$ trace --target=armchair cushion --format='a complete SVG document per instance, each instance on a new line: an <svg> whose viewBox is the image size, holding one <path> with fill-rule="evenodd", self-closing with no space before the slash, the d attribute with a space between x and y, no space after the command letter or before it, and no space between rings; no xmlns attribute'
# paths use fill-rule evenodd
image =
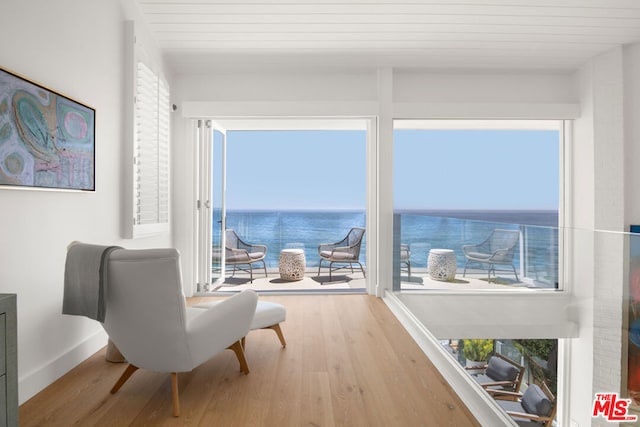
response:
<svg viewBox="0 0 640 427"><path fill-rule="evenodd" d="M337 251L321 251L320 254L323 257L327 258L331 258L336 261L341 260L351 260L355 259L354 255L352 253L339 251L335 250Z"/></svg>
<svg viewBox="0 0 640 427"><path fill-rule="evenodd" d="M515 366L500 358L496 357L492 357L489 361L488 366L486 370L486 375L494 381L513 381L517 378L519 371Z"/></svg>
<svg viewBox="0 0 640 427"><path fill-rule="evenodd" d="M245 250L231 250L227 249L226 262L231 263L237 263L248 262L252 260L260 260L265 256L264 252L250 252L250 253Z"/></svg>
<svg viewBox="0 0 640 427"><path fill-rule="evenodd" d="M283 305L267 301L257 301L255 312L250 328L251 330L262 329L273 329L278 336L283 347L286 347L286 342L280 327L280 323L285 321L286 317L286 310ZM203 308L208 309L217 305L221 302L219 301L210 301L197 304L189 308L190 311L201 311ZM244 345L244 338L243 340L243 347Z"/></svg>
<svg viewBox="0 0 640 427"><path fill-rule="evenodd" d="M254 260L258 260L263 258L265 255L265 253L263 252L250 252L249 255L250 258Z"/></svg>
<svg viewBox="0 0 640 427"><path fill-rule="evenodd" d="M488 253L482 253L473 251L469 251L465 253L468 257L481 260L486 260L490 259L493 255L494 254Z"/></svg>
<svg viewBox="0 0 640 427"><path fill-rule="evenodd" d="M552 403L540 387L535 384L531 384L524 393L521 400L522 406L527 413L535 414L541 416L550 416L553 407Z"/></svg>
<svg viewBox="0 0 640 427"><path fill-rule="evenodd" d="M282 322L286 319L286 310L283 305L267 301L258 301L255 314L251 326L251 330L255 329L264 328Z"/></svg>
<svg viewBox="0 0 640 427"><path fill-rule="evenodd" d="M250 328L252 330L268 327L285 321L286 317L286 309L283 305L267 301L259 300L257 302L255 313ZM193 313L196 314L203 309L208 309L215 306L221 302L219 301L210 301L196 304L188 309ZM191 312L187 314L192 315Z"/></svg>

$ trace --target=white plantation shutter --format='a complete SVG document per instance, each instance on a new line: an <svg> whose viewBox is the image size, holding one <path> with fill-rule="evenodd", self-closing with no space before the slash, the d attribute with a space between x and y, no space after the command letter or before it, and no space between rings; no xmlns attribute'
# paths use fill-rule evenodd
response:
<svg viewBox="0 0 640 427"><path fill-rule="evenodd" d="M158 211L160 223L169 223L169 175L170 165L169 160L170 156L169 152L170 148L170 94L168 85L161 79L159 79L159 101L158 144L158 166L159 170L158 175Z"/></svg>
<svg viewBox="0 0 640 427"><path fill-rule="evenodd" d="M136 62L134 124L134 217L133 224L135 237L142 235L168 230L169 220L169 178L170 102L168 85L154 72L142 62Z"/></svg>

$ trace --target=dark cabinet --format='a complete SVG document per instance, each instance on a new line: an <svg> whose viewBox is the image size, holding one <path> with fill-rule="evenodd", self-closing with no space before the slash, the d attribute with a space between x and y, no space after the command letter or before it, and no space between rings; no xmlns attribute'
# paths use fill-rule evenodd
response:
<svg viewBox="0 0 640 427"><path fill-rule="evenodd" d="M0 294L0 427L9 427L18 426L18 392L17 369L17 330L16 295L12 294Z"/></svg>

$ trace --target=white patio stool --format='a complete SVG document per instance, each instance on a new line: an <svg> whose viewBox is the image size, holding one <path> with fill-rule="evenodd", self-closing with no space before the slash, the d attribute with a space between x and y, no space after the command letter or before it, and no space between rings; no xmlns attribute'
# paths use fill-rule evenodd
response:
<svg viewBox="0 0 640 427"><path fill-rule="evenodd" d="M431 279L441 281L451 281L455 279L456 269L457 269L455 251L447 249L430 249L428 257L428 268Z"/></svg>
<svg viewBox="0 0 640 427"><path fill-rule="evenodd" d="M281 330L280 325L286 318L286 310L284 306L280 304L267 301L258 300L254 317L249 330L266 329L271 329L275 331L283 347L286 347L286 342ZM212 301L210 302L201 303L191 306L194 308L207 309L219 303L221 301ZM242 341L244 345L244 339Z"/></svg>
<svg viewBox="0 0 640 427"><path fill-rule="evenodd" d="M289 281L298 281L303 279L305 274L306 266L305 254L303 249L289 248L281 250L279 260L279 272L281 279Z"/></svg>

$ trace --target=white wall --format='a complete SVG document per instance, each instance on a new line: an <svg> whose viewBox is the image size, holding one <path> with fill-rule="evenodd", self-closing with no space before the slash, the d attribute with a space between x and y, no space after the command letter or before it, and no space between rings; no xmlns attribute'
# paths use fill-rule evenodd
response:
<svg viewBox="0 0 640 427"><path fill-rule="evenodd" d="M180 101L217 101L250 102L261 101L265 102L292 101L369 101L377 99L377 75L375 70L357 70L338 70L319 73L313 69L294 73L288 71L276 72L260 72L256 70L240 70L234 73L187 75L176 76L176 93Z"/></svg>
<svg viewBox="0 0 640 427"><path fill-rule="evenodd" d="M573 140L571 141L569 181L571 190L566 192L568 196L568 214L567 223L572 225L574 231L567 233L568 277L572 278L570 287L574 300L571 308L579 325L579 339L571 340L566 344L567 351L565 355L568 360L562 360L559 356L559 363L564 363L565 376L571 380L564 389L564 395L558 396L564 403L563 412L571 415L571 420L580 421L579 425L591 425L584 423L588 414L582 414L591 395L593 376L593 294L595 269L593 264L595 236L593 232L595 221L595 176L593 170L595 162L593 119L594 110L593 101L593 73L591 64L586 64L576 75L576 86L580 92L582 113L580 118L573 123Z"/></svg>
<svg viewBox="0 0 640 427"><path fill-rule="evenodd" d="M400 70L394 74L393 99L397 102L423 102L427 101L451 103L461 105L480 102L485 103L493 102L514 104L525 103L529 104L564 103L577 102L572 73L566 72L506 72L486 71L480 72L453 70L421 72L414 70Z"/></svg>
<svg viewBox="0 0 640 427"><path fill-rule="evenodd" d="M640 168L636 167L640 157L640 120L637 119L640 115L640 43L624 47L624 113L625 163L626 180L625 195L625 216L628 224L640 224L640 193L637 188L640 182Z"/></svg>
<svg viewBox="0 0 640 427"><path fill-rule="evenodd" d="M105 344L105 335L97 322L61 314L64 266L67 244L73 240L130 247L170 246L171 241L168 235L136 241L122 240L123 188L127 183L123 182L123 100L124 19L134 17L135 11L129 10L128 1L118 2L88 2L80 0L53 2L46 0L3 0L0 16L0 57L1 65L42 84L88 104L96 109L96 191L89 193L0 189L0 223L2 227L2 244L0 248L0 293L17 293L18 307L18 355L20 404Z"/></svg>
<svg viewBox="0 0 640 427"><path fill-rule="evenodd" d="M591 60L576 75L582 106L582 117L575 122L573 144L571 207L573 225L571 246L571 290L573 294L573 307L580 325L578 338L569 342L566 369L570 380L566 391L567 407L571 421L581 425L611 425L602 419L592 419L590 411L595 392L618 392L626 395L626 327L627 250L628 238L619 232L628 231L629 220L638 217L637 196L628 191L637 176L633 164L638 158L637 144L631 137L637 133L635 102L627 96L637 94L637 79L633 73L639 58L637 47L615 48Z"/></svg>
<svg viewBox="0 0 640 427"><path fill-rule="evenodd" d="M624 208L625 178L624 160L623 59L623 50L619 48L593 59L594 132L595 220L595 230L619 232L629 231L625 227ZM627 284L625 239L619 234L599 231L595 233L594 256L594 282L593 331L594 335L592 395L583 404L581 413L589 409L596 392L616 391L622 393L627 393L622 388L622 362L624 312L623 295ZM596 420L593 425L608 425L604 420Z"/></svg>

